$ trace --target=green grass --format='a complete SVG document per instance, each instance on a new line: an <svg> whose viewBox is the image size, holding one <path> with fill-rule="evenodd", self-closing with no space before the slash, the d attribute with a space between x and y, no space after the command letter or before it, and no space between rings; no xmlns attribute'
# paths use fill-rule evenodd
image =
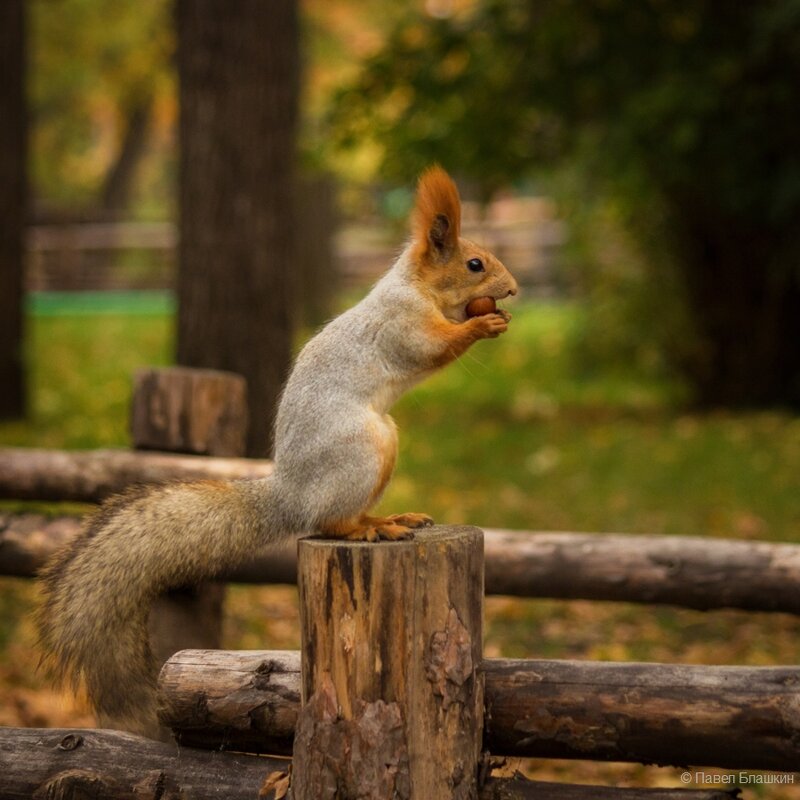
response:
<svg viewBox="0 0 800 800"><path fill-rule="evenodd" d="M172 320L167 314L93 313L63 313L30 315L27 326L28 334L27 360L30 372L30 418L23 422L0 423L0 443L5 445L68 448L87 448L124 445L128 443L128 414L131 392L131 377L137 368L169 363L172 351Z"/></svg>

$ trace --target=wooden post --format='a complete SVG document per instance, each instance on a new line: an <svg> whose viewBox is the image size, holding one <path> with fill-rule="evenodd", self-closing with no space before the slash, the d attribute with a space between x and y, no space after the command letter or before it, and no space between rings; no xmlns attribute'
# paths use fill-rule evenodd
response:
<svg viewBox="0 0 800 800"><path fill-rule="evenodd" d="M137 448L217 456L240 456L244 454L247 420L245 381L241 376L217 371L173 367L138 371L135 376L131 420L133 446ZM220 583L208 583L173 591L155 602L150 617L150 633L153 650L159 660L164 661L177 651L188 648L219 648L221 644L222 612L224 585Z"/></svg>
<svg viewBox="0 0 800 800"><path fill-rule="evenodd" d="M302 640L302 707L294 742L293 800L331 800L338 797L369 797L375 800L473 800L478 797L477 774L483 727L483 676L480 670L482 642L483 540L480 529L465 527L437 527L418 531L412 541L374 544L318 539L302 539L297 548Z"/></svg>
<svg viewBox="0 0 800 800"><path fill-rule="evenodd" d="M135 375L131 420L131 430L134 448L214 456L244 456L247 426L246 381L240 375L210 370L172 367L168 368L139 370Z"/></svg>

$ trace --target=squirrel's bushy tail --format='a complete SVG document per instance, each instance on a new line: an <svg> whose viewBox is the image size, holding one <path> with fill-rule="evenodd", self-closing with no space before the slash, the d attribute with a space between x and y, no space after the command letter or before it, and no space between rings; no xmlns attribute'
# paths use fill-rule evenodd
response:
<svg viewBox="0 0 800 800"><path fill-rule="evenodd" d="M155 729L155 693L157 668L148 640L148 617L152 600L162 592L208 579L252 556L261 545L276 541L288 532L274 501L271 477L254 481L177 483L145 488L137 487L106 501L77 538L67 545L41 573L43 598L37 615L44 660L60 680L70 682L76 689L82 680L101 720L121 722L129 729L151 732Z"/></svg>

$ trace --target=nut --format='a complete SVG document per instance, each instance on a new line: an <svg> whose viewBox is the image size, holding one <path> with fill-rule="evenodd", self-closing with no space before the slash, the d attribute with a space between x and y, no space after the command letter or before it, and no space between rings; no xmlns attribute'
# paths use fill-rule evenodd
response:
<svg viewBox="0 0 800 800"><path fill-rule="evenodd" d="M468 303L465 310L468 317L475 317L490 314L496 312L496 304L494 298L490 297L480 297L472 300Z"/></svg>

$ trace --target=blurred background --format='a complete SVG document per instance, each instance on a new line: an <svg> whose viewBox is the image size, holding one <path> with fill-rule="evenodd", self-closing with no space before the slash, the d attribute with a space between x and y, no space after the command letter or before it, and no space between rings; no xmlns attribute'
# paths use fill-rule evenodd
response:
<svg viewBox="0 0 800 800"><path fill-rule="evenodd" d="M442 522L537 530L609 531L797 541L800 533L800 1L731 3L720 0L301 0L8 0L0 6L0 210L0 444L81 449L126 445L131 373L140 366L176 363L233 370L247 376L252 410L249 455L268 456L274 402L293 351L326 319L359 298L402 248L417 174L436 161L455 176L464 199L465 234L493 249L524 286L507 336L480 345L398 404L402 449L397 474L382 504L387 509L421 508ZM800 661L800 623L790 616L489 598L486 655L787 665ZM38 674L30 610L36 598L31 582L0 580L0 725L55 725L88 718L82 705L52 691ZM233 588L227 606L226 647L298 647L293 589ZM632 765L533 762L520 765L537 777L675 786L675 771ZM800 797L800 788L764 789L765 798Z"/></svg>

